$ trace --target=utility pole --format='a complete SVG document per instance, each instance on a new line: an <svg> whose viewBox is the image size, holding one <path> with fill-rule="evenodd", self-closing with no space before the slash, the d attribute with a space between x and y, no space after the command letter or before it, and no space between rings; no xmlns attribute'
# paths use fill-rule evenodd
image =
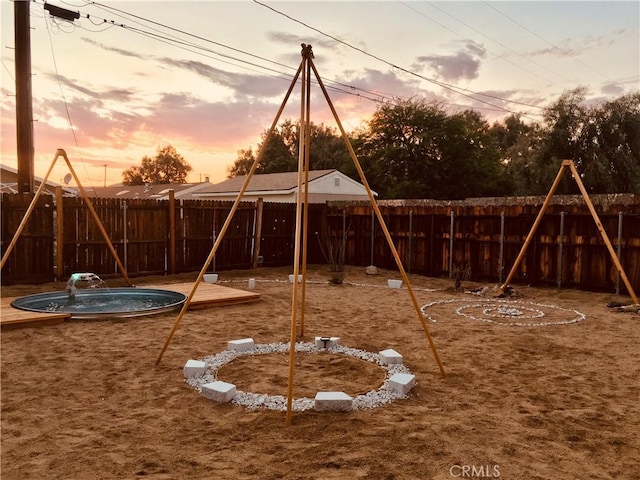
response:
<svg viewBox="0 0 640 480"><path fill-rule="evenodd" d="M34 190L34 146L33 123L32 94L31 69L30 15L30 0L14 0L15 63L16 77L16 119L18 174L18 189L19 193L31 194Z"/></svg>

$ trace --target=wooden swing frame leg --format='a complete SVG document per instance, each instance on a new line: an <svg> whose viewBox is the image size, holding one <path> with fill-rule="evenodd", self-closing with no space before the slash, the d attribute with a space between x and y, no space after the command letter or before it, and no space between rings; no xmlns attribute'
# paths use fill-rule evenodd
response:
<svg viewBox="0 0 640 480"><path fill-rule="evenodd" d="M571 160L563 160L561 166L529 233L506 279L499 289L502 294L512 280L541 221L547 209L565 170L565 168L569 168L573 178L577 184L599 232L609 252L610 256L626 287L631 297L634 304L638 304L638 298L634 290L602 224L593 204L591 201L573 161Z"/></svg>
<svg viewBox="0 0 640 480"><path fill-rule="evenodd" d="M64 149L57 149L56 153L46 174L28 208L22 220L0 262L0 271L4 266L8 257L18 240L26 225L50 175L58 159L62 157L66 163L91 214L103 237L125 280L129 286L133 285L122 262L119 257L93 205L73 167Z"/></svg>

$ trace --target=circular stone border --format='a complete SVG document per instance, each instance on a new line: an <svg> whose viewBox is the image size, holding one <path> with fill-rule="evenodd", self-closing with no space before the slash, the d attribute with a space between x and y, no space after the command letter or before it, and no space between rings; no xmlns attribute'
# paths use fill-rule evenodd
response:
<svg viewBox="0 0 640 480"><path fill-rule="evenodd" d="M425 317L435 323L437 321L426 312L427 308L437 305L466 302L468 305L463 305L455 309L456 314L473 320L505 326L530 327L538 327L573 324L586 319L586 315L582 312L553 305L530 302L494 299L476 300L472 301L465 299L446 299L427 303L421 307L421 311ZM569 320L542 322L525 322L511 321L503 322L496 319L513 319L517 318L528 319L536 319L544 317L545 313L538 308L532 307L549 308L577 315ZM470 308L483 308L483 312L487 317L478 317L472 314L464 313L464 310ZM525 311L534 313L527 316Z"/></svg>
<svg viewBox="0 0 640 480"><path fill-rule="evenodd" d="M326 351L332 353L349 356L370 362L382 367L386 372L385 380L380 388L354 397L352 410L364 410L380 407L407 396L399 393L389 387L389 379L396 373L412 374L404 364L394 364L386 365L381 362L379 354L353 348L337 345L324 349L317 348L314 343L306 342L296 342L295 347L295 352L311 354ZM217 381L217 373L220 368L239 357L249 355L259 355L275 353L289 353L290 343L271 343L269 344L256 344L252 349L244 351L228 350L203 358L205 365L205 375L184 380L201 394L203 385ZM287 411L287 398L282 395L275 395L261 394L237 390L231 403L253 410L263 408L280 411ZM292 400L292 410L299 412L314 409L314 400L304 397Z"/></svg>

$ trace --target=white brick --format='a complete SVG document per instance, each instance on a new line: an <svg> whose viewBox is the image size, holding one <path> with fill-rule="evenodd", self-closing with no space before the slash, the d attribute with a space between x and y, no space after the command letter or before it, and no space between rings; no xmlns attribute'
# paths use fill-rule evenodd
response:
<svg viewBox="0 0 640 480"><path fill-rule="evenodd" d="M386 365L397 364L403 364L403 356L395 350L391 349L387 349L379 352L381 362Z"/></svg>
<svg viewBox="0 0 640 480"><path fill-rule="evenodd" d="M316 348L323 349L327 349L335 346L340 343L340 337L315 337L315 344Z"/></svg>
<svg viewBox="0 0 640 480"><path fill-rule="evenodd" d="M236 393L236 385L221 381L214 382L203 385L202 389L202 393L206 398L222 403L228 402L232 400Z"/></svg>
<svg viewBox="0 0 640 480"><path fill-rule="evenodd" d="M246 351L250 350L254 348L254 340L251 338L247 338L241 339L236 340L228 341L228 345L227 349L235 351Z"/></svg>
<svg viewBox="0 0 640 480"><path fill-rule="evenodd" d="M400 394L405 395L415 386L415 375L406 373L395 373L389 380L389 387L396 392Z"/></svg>
<svg viewBox="0 0 640 480"><path fill-rule="evenodd" d="M315 397L314 406L316 411L351 411L353 404L353 398L343 392L318 392Z"/></svg>
<svg viewBox="0 0 640 480"><path fill-rule="evenodd" d="M191 359L186 362L183 368L183 372L184 378L188 378L201 376L205 374L206 363L202 361L199 361Z"/></svg>

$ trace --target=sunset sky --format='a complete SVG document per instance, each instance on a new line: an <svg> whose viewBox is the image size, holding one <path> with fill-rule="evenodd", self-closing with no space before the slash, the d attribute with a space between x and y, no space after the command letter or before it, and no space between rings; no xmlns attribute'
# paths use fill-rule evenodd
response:
<svg viewBox="0 0 640 480"><path fill-rule="evenodd" d="M122 172L169 143L193 166L189 182L224 180L240 149L256 148L262 132L270 126L300 61L300 43L313 44L315 63L347 131L363 125L382 102L413 97L436 101L452 112L474 106L491 122L511 113L521 113L525 121L540 121L542 110L567 90L586 86L589 102L595 103L640 89L640 2L581 1L437 2L349 2L195 1L167 2L147 1L103 3L71 0L53 0L49 3L81 14L73 23L51 17L42 0L31 3L35 175L44 176L58 147L65 149L84 186L121 183ZM14 2L0 0L2 52L1 117L2 164L17 168L15 120ZM319 89L313 88L312 122L336 126ZM296 120L299 115L299 87L281 118ZM67 172L62 160L49 179L60 182Z"/></svg>

